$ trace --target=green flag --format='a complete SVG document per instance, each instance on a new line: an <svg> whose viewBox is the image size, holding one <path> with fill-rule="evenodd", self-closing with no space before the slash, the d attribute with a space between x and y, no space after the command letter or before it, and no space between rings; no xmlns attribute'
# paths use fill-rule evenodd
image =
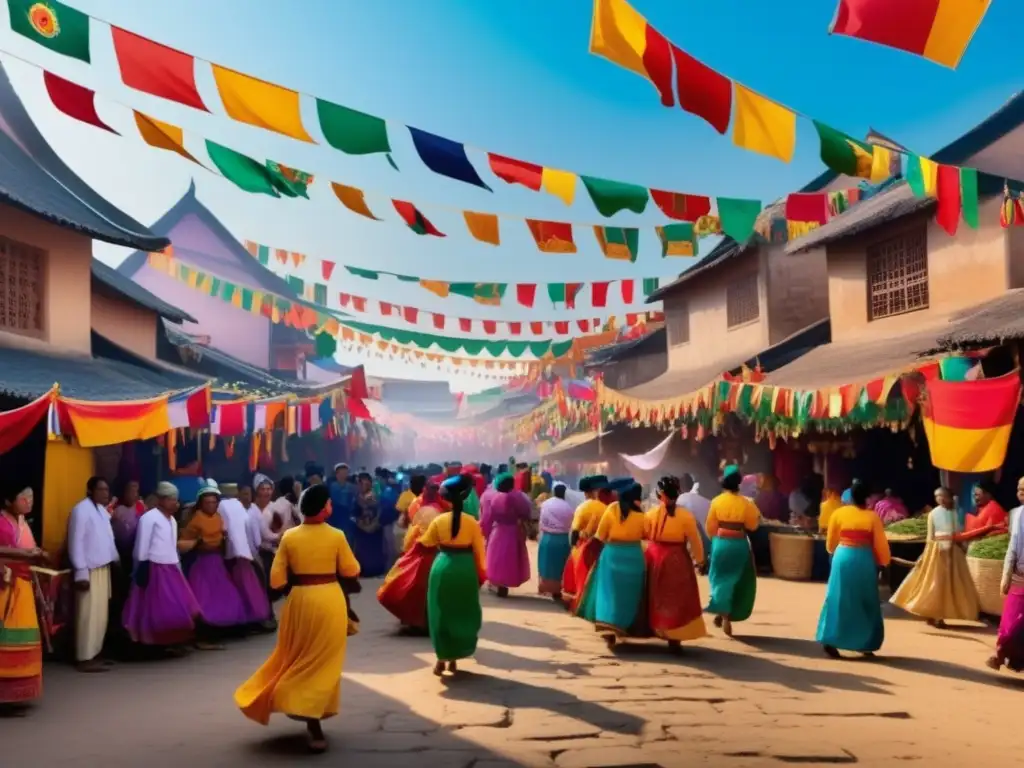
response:
<svg viewBox="0 0 1024 768"><path fill-rule="evenodd" d="M288 167L274 161L267 160L266 165L271 183L281 194L287 197L302 197L308 199L308 188L312 183L314 178L311 174Z"/></svg>
<svg viewBox="0 0 1024 768"><path fill-rule="evenodd" d="M90 64L90 20L89 16L56 0L8 0L8 6L12 31L37 43L55 52Z"/></svg>
<svg viewBox="0 0 1024 768"><path fill-rule="evenodd" d="M838 173L853 177L871 178L873 155L872 147L818 121L813 121L820 138L820 157L827 167Z"/></svg>
<svg viewBox="0 0 1024 768"><path fill-rule="evenodd" d="M662 245L662 257L675 256L692 257L698 254L695 232L693 223L683 222L657 227L656 230Z"/></svg>
<svg viewBox="0 0 1024 768"><path fill-rule="evenodd" d="M325 138L332 147L348 154L358 155L380 153L387 153L391 151L386 124L383 119L317 98L317 108L320 125Z"/></svg>
<svg viewBox="0 0 1024 768"><path fill-rule="evenodd" d="M629 210L638 214L643 213L647 205L649 197L647 188L638 185L606 179L581 175L580 177L584 184L596 208L602 216L609 217L622 210Z"/></svg>
<svg viewBox="0 0 1024 768"><path fill-rule="evenodd" d="M220 144L207 140L206 147L210 159L224 177L246 192L266 194L275 197L281 197L273 183L266 165Z"/></svg>
<svg viewBox="0 0 1024 768"><path fill-rule="evenodd" d="M968 226L975 229L979 228L979 204L978 171L971 168L961 167L960 173L962 208L963 217Z"/></svg>
<svg viewBox="0 0 1024 768"><path fill-rule="evenodd" d="M758 215L760 214L762 206L760 201L718 197L717 202L719 216L723 233L727 235L740 244L744 243L753 236Z"/></svg>

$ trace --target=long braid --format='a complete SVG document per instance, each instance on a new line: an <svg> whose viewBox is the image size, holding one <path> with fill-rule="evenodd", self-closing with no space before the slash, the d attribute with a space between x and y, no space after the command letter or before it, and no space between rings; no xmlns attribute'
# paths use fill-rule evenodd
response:
<svg viewBox="0 0 1024 768"><path fill-rule="evenodd" d="M460 528L464 502L464 498L461 493L457 493L450 501L452 508L452 518L451 535L453 539L458 536Z"/></svg>
<svg viewBox="0 0 1024 768"><path fill-rule="evenodd" d="M664 476L659 480L658 485L659 492L662 497L666 512L669 517L674 517L676 510L677 499L680 494L680 484L678 479L672 476Z"/></svg>

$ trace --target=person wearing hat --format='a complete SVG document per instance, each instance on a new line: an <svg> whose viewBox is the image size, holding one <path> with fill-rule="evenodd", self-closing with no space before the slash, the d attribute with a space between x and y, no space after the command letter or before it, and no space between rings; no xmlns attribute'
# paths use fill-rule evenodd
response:
<svg viewBox="0 0 1024 768"><path fill-rule="evenodd" d="M462 512L471 484L465 476L457 475L446 480L442 486L442 493L453 508L433 520L419 541L422 546L439 550L429 573L427 596L427 613L430 637L437 659L433 671L439 677L446 671L453 674L457 671L457 661L471 656L475 653L482 620L479 588L487 579L484 539L480 524Z"/></svg>
<svg viewBox="0 0 1024 768"><path fill-rule="evenodd" d="M267 631L275 629L276 625L272 620L272 610L267 591L264 586L261 567L256 560L260 538L259 529L253 530L247 510L238 498L222 498L218 506L218 510L225 523L226 537L226 562L231 579L241 597L245 624Z"/></svg>
<svg viewBox="0 0 1024 768"><path fill-rule="evenodd" d="M358 591L359 564L343 532L324 524L331 515L330 491L320 483L305 490L298 501L304 522L282 537L270 573L271 588L278 590L290 587L281 615L276 645L266 662L235 691L234 702L246 717L265 726L273 713L280 713L306 724L310 751L323 753L328 745L320 721L338 714L340 707L340 684L346 655L348 638L352 633L346 591Z"/></svg>
<svg viewBox="0 0 1024 768"><path fill-rule="evenodd" d="M123 625L133 642L149 646L172 647L191 643L195 638L197 622L201 616L200 606L181 569L178 548L178 526L175 518L179 505L179 491L173 484L161 481L156 490L157 506L142 515L138 522L133 558L132 583L122 616Z"/></svg>
<svg viewBox="0 0 1024 768"><path fill-rule="evenodd" d="M746 620L751 615L756 597L757 578L748 537L760 525L760 514L755 504L740 493L742 474L735 464L725 468L721 482L723 491L712 500L707 519L706 531L712 542L709 573L710 599L706 611L715 615L715 626L722 628L727 635L732 636L732 623Z"/></svg>
<svg viewBox="0 0 1024 768"><path fill-rule="evenodd" d="M645 636L646 615L643 610L646 567L642 543L646 528L646 517L641 507L642 487L634 481L630 486L620 483L619 499L607 507L601 517L594 538L603 543L599 557L585 585L577 614L593 624L611 649L620 638Z"/></svg>
<svg viewBox="0 0 1024 768"><path fill-rule="evenodd" d="M195 513L184 528L179 545L179 551L193 553L193 558L187 571L187 580L201 608L204 624L214 628L224 628L242 625L246 620L242 599L230 576L225 559L226 529L225 520L219 512L221 495L217 484L211 480L198 491Z"/></svg>
<svg viewBox="0 0 1024 768"><path fill-rule="evenodd" d="M568 609L573 613L577 612L582 590L600 552L602 543L593 538L599 521L608 505L599 498L600 493L608 490L608 478L602 474L581 478L579 488L586 498L575 510L570 531L571 552L562 575L562 595Z"/></svg>
<svg viewBox="0 0 1024 768"><path fill-rule="evenodd" d="M515 481L511 475L503 475L496 479L497 495L493 497L488 507L488 514L481 519L481 526L486 542L486 570L490 586L496 589L499 597L507 597L509 589L517 587L529 581L531 576L529 555L527 547L528 529L531 522L533 507L527 495L515 489Z"/></svg>

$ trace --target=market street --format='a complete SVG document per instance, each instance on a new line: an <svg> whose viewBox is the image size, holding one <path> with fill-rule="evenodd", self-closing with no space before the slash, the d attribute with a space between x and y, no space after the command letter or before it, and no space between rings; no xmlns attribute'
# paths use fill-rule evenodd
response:
<svg viewBox="0 0 1024 768"><path fill-rule="evenodd" d="M877 662L827 660L812 641L824 585L762 580L753 619L736 627L737 640L715 635L673 658L660 643L625 648L611 655L590 627L523 589L506 601L484 596L485 623L476 660L464 663L461 677L448 685L432 676L429 640L395 635L395 622L373 600L377 581L367 581L355 605L363 621L362 632L350 641L340 716L325 724L332 751L312 761L365 768L415 764L434 767L489 768L512 765L587 768L594 766L754 766L845 763L891 765L893 760L924 761L922 765L1020 765L1017 725L1024 677L992 674L982 665L992 647L992 630L938 630L905 618L886 618L886 643ZM106 675L82 675L60 664L46 667L44 700L26 719L0 723L0 763L6 768L80 766L129 767L298 765L305 754L302 726L279 716L265 729L245 720L232 704L233 689L262 662L274 638L264 637L232 643L225 652L196 653L176 661L123 664Z"/></svg>

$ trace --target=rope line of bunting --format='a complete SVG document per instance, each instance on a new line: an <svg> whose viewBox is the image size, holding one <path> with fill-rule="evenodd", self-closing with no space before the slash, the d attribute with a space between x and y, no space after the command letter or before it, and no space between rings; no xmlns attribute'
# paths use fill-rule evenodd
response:
<svg viewBox="0 0 1024 768"><path fill-rule="evenodd" d="M561 304L570 309L575 309L578 298L589 288L592 308L602 308L607 306L609 290L613 283L618 283L623 303L627 305L643 301L660 286L660 277L640 279L641 297L637 295L635 278L591 282L553 283L523 283L513 284L517 303L522 307L534 308L539 288L544 290L553 306ZM416 283L438 297L462 296L484 306L500 306L511 284L486 282L451 282L380 270L373 270L343 265L343 269L351 275L367 280L377 281L382 276L389 276L406 283ZM303 265L308 259L304 253L275 248L247 240L243 243L249 253L263 265L270 267L272 252L279 264L286 265L289 261L296 267ZM330 281L338 265L334 261L319 259L320 272L325 281ZM328 284L314 282L313 287L316 303L327 305ZM288 276L287 280L298 294L305 295L307 291L306 281L296 276ZM340 304L344 309L353 301L350 293L341 293Z"/></svg>
<svg viewBox="0 0 1024 768"><path fill-rule="evenodd" d="M381 351L390 351L393 355L474 368L480 367L490 370L509 371L513 375L530 375L541 362L549 362L575 352L574 345L591 337L560 342L542 341L527 342L505 341L481 341L399 331L394 329L353 322L342 323L335 317L270 293L248 288L189 266L174 258L172 251L148 254L148 264L156 270L199 292L231 304L237 308L267 317L271 322L305 330L314 327L336 338L344 344L376 348ZM448 352L463 350L469 355L486 353L495 357L504 353L521 356L527 353L543 355L545 360L516 361L462 357L425 351L435 344ZM404 344L416 345L417 349L412 349Z"/></svg>

